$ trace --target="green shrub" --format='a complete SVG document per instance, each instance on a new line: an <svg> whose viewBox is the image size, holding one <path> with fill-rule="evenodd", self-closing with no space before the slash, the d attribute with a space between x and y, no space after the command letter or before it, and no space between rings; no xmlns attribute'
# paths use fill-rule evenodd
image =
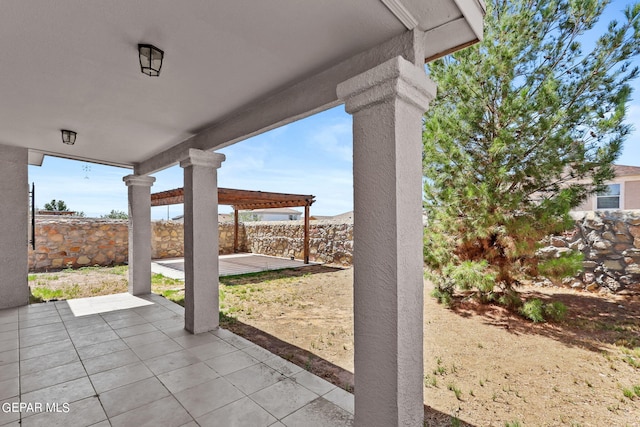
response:
<svg viewBox="0 0 640 427"><path fill-rule="evenodd" d="M522 316L536 323L544 322L548 319L555 321L560 321L564 319L568 310L566 306L562 303L557 301L546 304L537 298L534 298L524 303L524 304L519 311Z"/></svg>
<svg viewBox="0 0 640 427"><path fill-rule="evenodd" d="M435 287L431 292L431 296L437 299L439 303L449 307L452 305L453 299L451 291L447 289L443 289L439 287Z"/></svg>
<svg viewBox="0 0 640 427"><path fill-rule="evenodd" d="M544 314L544 306L543 302L539 299L535 298L525 302L520 310L520 312L524 317L529 319L536 323L543 322L545 321Z"/></svg>
<svg viewBox="0 0 640 427"><path fill-rule="evenodd" d="M546 317L551 320L557 322L564 320L566 316L568 310L566 306L562 303L557 301L551 303L544 306L544 312Z"/></svg>
<svg viewBox="0 0 640 427"><path fill-rule="evenodd" d="M512 289L509 289L502 294L498 299L498 303L509 308L517 308L522 306L522 301L520 297L516 291Z"/></svg>
<svg viewBox="0 0 640 427"><path fill-rule="evenodd" d="M443 268L443 276L455 284L456 287L462 290L477 288L480 293L488 293L492 291L496 282L496 274L488 269L488 263L485 259L481 261L465 261L458 265L450 264Z"/></svg>
<svg viewBox="0 0 640 427"><path fill-rule="evenodd" d="M562 255L558 258L553 258L543 261L538 264L538 271L540 275L553 279L561 279L567 277L573 277L583 270L584 255L580 252L572 252Z"/></svg>

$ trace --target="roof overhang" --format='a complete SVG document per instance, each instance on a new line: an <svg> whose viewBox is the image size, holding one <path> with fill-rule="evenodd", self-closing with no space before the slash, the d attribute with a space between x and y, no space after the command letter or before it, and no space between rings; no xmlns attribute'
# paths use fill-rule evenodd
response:
<svg viewBox="0 0 640 427"><path fill-rule="evenodd" d="M132 168L144 175L177 163L188 148L213 150L340 104L335 92L337 84L399 55L418 65L481 40L484 5L478 0L325 0L321 2L276 0L213 2L206 0L187 0L179 2L159 2L155 0L92 2L81 0L4 0L0 17L0 50L3 54L0 87L0 144L28 148L32 164L40 164L43 154ZM139 71L137 43L152 43L166 52L160 77L147 77ZM61 144L60 129L70 129L79 133L75 146Z"/></svg>

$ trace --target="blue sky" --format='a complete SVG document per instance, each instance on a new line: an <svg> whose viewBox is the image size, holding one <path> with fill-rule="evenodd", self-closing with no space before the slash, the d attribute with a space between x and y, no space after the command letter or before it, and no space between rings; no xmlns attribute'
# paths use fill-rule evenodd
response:
<svg viewBox="0 0 640 427"><path fill-rule="evenodd" d="M226 160L218 171L218 185L222 187L255 190L316 195L316 202L311 208L311 215L336 215L353 209L351 116L344 112L343 105L230 146L218 151L226 155ZM88 216L100 216L114 210L127 211L127 189L121 178L132 172L127 169L91 164L50 157L46 157L42 167L29 166L29 180L36 183L36 205L41 208L52 199L64 200L71 210L82 211ZM633 100L628 104L627 121L636 128L626 141L618 164L640 166L640 80L635 80L632 84L634 89ZM154 174L157 179L151 191L161 191L181 187L183 183L182 169L176 166ZM152 217L157 220L182 214L182 204L168 207L152 207ZM630 1L618 0L613 1L606 16L602 18L598 28L604 29L609 20ZM231 207L221 206L220 213L231 213ZM635 64L640 65L639 58Z"/></svg>
<svg viewBox="0 0 640 427"><path fill-rule="evenodd" d="M353 205L352 174L352 147L351 116L345 113L343 106L335 108L241 142L217 151L226 155L226 160L218 171L218 183L220 187L314 195L317 201L311 208L312 215L335 215L351 210ZM83 211L88 216L100 216L114 210L127 211L127 189L121 178L131 173L129 169L110 167L50 157L46 157L42 167L29 166L29 180L36 183L36 206L41 207L52 199L64 200L70 210ZM156 181L152 188L153 192L177 188L183 186L183 171L178 165L154 174ZM152 214L153 219L164 219L182 214L182 204L168 207L153 207ZM221 206L220 213L231 213L231 207Z"/></svg>

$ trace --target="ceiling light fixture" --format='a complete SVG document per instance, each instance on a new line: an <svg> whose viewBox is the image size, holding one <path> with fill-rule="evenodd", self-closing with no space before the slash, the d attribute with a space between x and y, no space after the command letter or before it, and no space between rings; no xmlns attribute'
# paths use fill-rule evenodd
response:
<svg viewBox="0 0 640 427"><path fill-rule="evenodd" d="M61 130L62 136L62 142L65 144L70 145L74 145L76 140L77 133L75 131L67 130L63 130L65 129Z"/></svg>
<svg viewBox="0 0 640 427"><path fill-rule="evenodd" d="M149 76L159 76L163 58L164 52L152 45L148 44L139 44L138 47L141 72Z"/></svg>

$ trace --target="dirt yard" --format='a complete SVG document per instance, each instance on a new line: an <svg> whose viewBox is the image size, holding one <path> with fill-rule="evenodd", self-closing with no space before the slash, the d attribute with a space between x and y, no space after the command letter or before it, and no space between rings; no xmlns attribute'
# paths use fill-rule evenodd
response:
<svg viewBox="0 0 640 427"><path fill-rule="evenodd" d="M425 283L424 329L425 417L427 426L640 426L640 298L629 296L616 298L554 288L526 288L523 295L562 301L569 308L568 319L560 324L534 324L494 306L480 307L469 301L452 310L445 308L429 297L430 285ZM224 326L349 390L353 389L352 271L316 266L304 269L221 280L221 319ZM84 287L79 280L61 276L58 280Z"/></svg>

